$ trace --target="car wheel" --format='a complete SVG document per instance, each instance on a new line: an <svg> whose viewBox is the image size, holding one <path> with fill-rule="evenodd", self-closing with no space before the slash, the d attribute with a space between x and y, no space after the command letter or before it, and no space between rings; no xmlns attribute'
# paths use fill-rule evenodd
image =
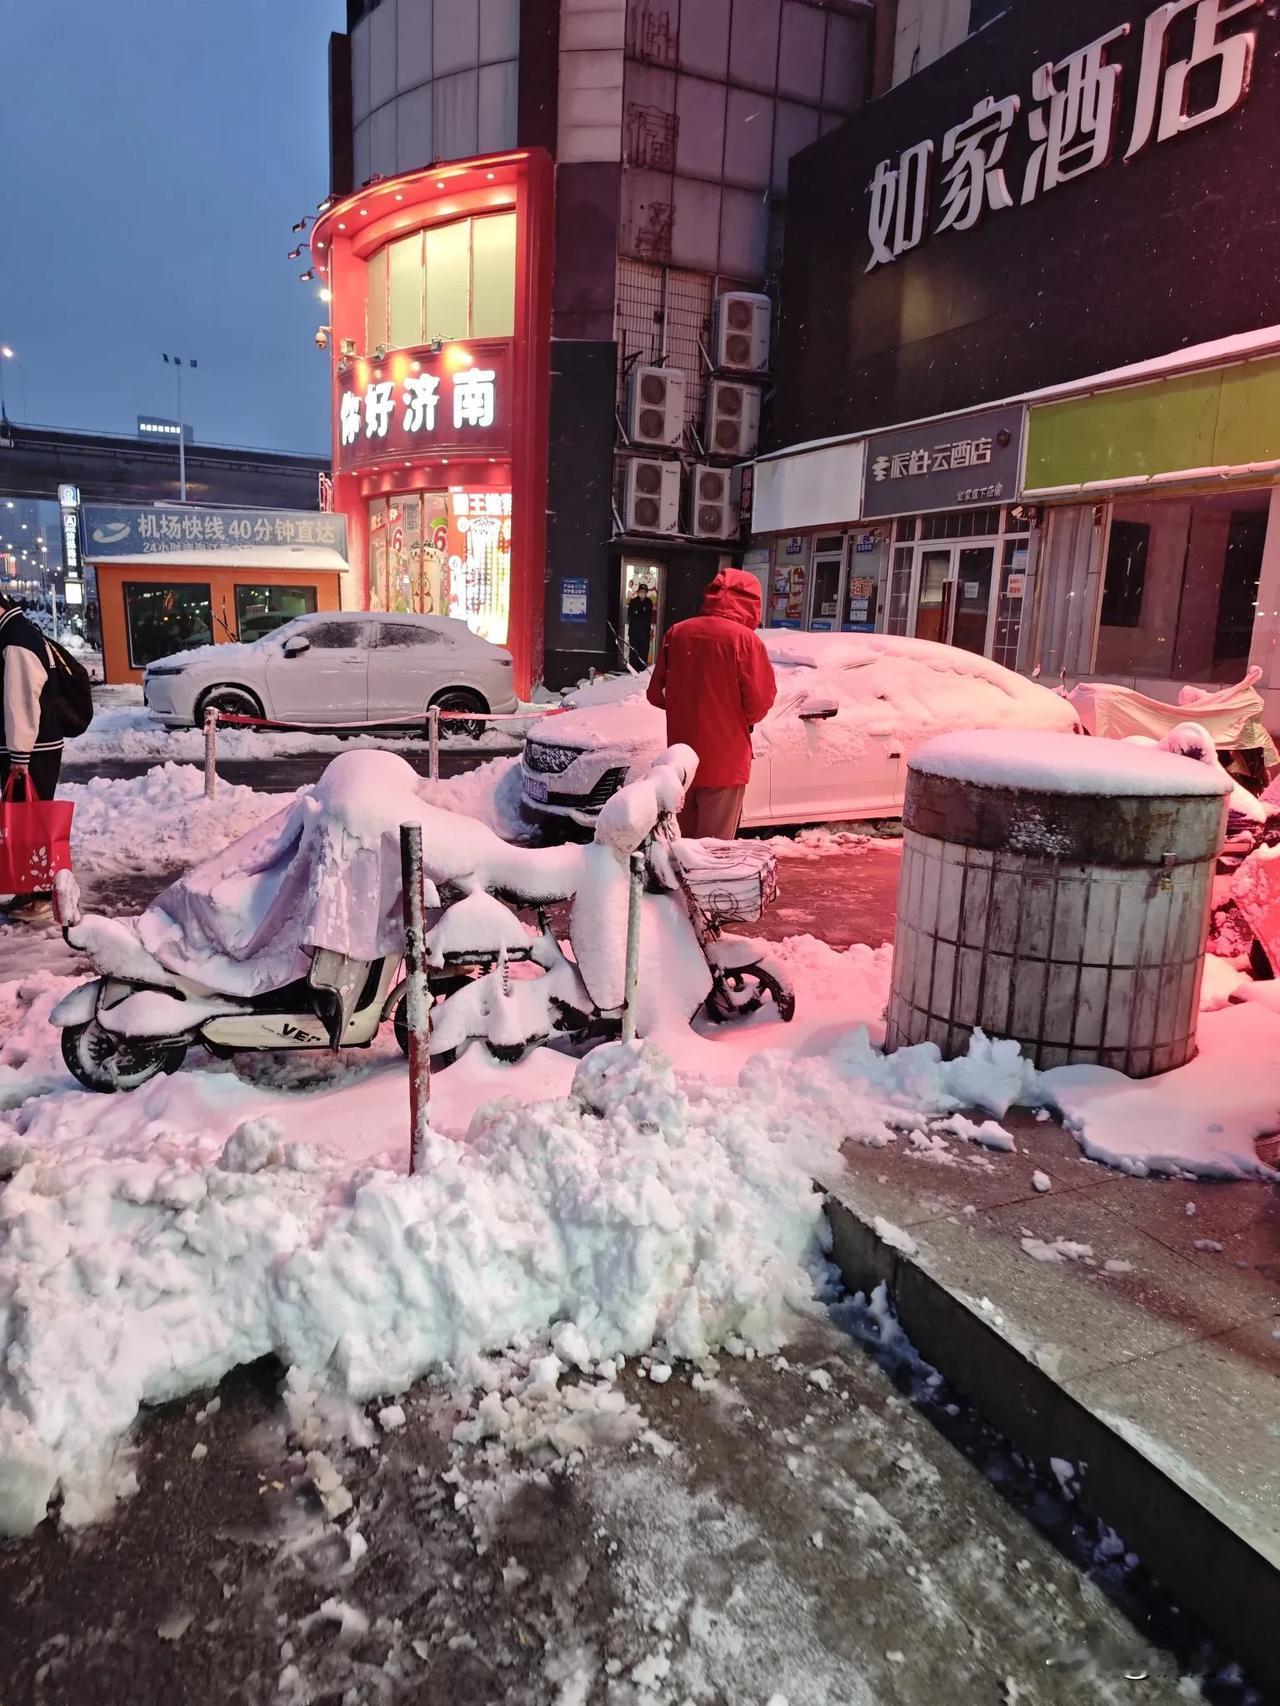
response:
<svg viewBox="0 0 1280 1706"><path fill-rule="evenodd" d="M263 707L257 697L249 690L233 686L221 686L209 690L198 700L196 708L195 726L202 727L208 709L216 709L220 716L235 716L259 719L263 718Z"/></svg>
<svg viewBox="0 0 1280 1706"><path fill-rule="evenodd" d="M448 688L436 694L429 703L442 712L459 713L487 713L489 709L488 703L481 694L467 688ZM479 739L484 731L485 725L478 717L474 720L451 717L448 721L441 721L441 733L458 734L470 739Z"/></svg>

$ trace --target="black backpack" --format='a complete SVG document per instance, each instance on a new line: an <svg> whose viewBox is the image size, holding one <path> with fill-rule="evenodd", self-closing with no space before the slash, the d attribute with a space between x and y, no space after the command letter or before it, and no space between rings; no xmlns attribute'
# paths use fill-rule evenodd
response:
<svg viewBox="0 0 1280 1706"><path fill-rule="evenodd" d="M84 666L56 640L43 635L49 658L49 670L46 691L56 710L59 735L65 739L82 735L90 726L94 710L90 677Z"/></svg>

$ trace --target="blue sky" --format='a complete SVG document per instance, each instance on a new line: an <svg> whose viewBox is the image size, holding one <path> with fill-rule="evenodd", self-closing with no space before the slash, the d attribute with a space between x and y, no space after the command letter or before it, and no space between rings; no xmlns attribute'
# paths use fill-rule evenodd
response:
<svg viewBox="0 0 1280 1706"><path fill-rule="evenodd" d="M11 419L132 434L138 413L173 416L174 372L160 361L165 350L197 357L199 370L184 381L184 409L198 440L318 452L328 448L327 364L313 340L326 312L287 255L292 221L314 208L328 189L327 43L330 31L344 27L345 7L337 0L3 0L0 81L0 343L12 345L20 361L6 363L5 391Z"/></svg>

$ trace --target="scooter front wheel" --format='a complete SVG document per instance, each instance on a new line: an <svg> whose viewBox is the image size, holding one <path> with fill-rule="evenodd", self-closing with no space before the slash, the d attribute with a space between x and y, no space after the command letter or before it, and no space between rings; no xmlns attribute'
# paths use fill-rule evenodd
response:
<svg viewBox="0 0 1280 1706"><path fill-rule="evenodd" d="M707 1018L715 1023L725 1023L751 1016L769 1000L773 1003L781 1022L790 1022L794 1017L796 1002L794 990L781 975L760 961L724 971L705 1001L703 1010Z"/></svg>
<svg viewBox="0 0 1280 1706"><path fill-rule="evenodd" d="M181 1066L187 1051L187 1043L159 1042L126 1039L113 1036L94 1019L65 1029L61 1032L61 1045L64 1062L81 1085L96 1093L112 1093L135 1089L161 1073L173 1074Z"/></svg>

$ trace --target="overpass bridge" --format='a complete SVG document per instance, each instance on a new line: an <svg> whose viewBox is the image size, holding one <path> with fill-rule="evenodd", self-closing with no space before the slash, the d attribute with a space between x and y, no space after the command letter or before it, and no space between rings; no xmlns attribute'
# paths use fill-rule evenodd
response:
<svg viewBox="0 0 1280 1706"><path fill-rule="evenodd" d="M6 420L0 428L0 498L56 501L59 483L78 486L82 502L146 503L180 501L177 443L148 443L137 438L16 424ZM193 503L310 509L319 508L319 477L331 467L327 456L191 443L185 448L187 499Z"/></svg>

